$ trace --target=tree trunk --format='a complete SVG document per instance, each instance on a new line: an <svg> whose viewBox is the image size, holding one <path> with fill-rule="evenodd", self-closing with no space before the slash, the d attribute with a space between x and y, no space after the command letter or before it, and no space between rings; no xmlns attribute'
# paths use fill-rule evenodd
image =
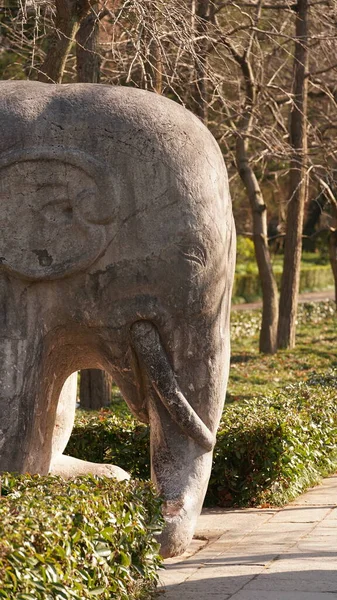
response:
<svg viewBox="0 0 337 600"><path fill-rule="evenodd" d="M330 229L330 233L328 242L329 252L329 257L334 279L335 293L335 297L336 309L337 311L337 204L333 202L332 205L332 209L333 225Z"/></svg>
<svg viewBox="0 0 337 600"><path fill-rule="evenodd" d="M259 184L249 160L249 135L252 129L254 121L254 112L256 108L257 94L255 79L250 60L250 55L254 39L253 33L243 55L238 54L237 50L230 43L229 46L234 58L240 67L245 83L245 100L239 124L239 130L236 143L236 161L239 174L246 188L251 208L253 223L253 238L262 291L262 299L263 303L259 347L260 351L266 353L272 353L276 352L278 312L278 292L275 278L273 272L268 244L267 225L267 210ZM262 1L258 1L255 22L257 26L261 15Z"/></svg>
<svg viewBox="0 0 337 600"><path fill-rule="evenodd" d="M144 62L144 67L141 85L142 88L161 94L163 90L163 61L162 50L160 42L160 38L157 30L156 23L160 21L160 13L157 6L151 6L151 2L144 5L144 13L143 17L145 22L149 23L149 27L143 27L142 36L143 53L146 58Z"/></svg>
<svg viewBox="0 0 337 600"><path fill-rule="evenodd" d="M300 275L300 267L302 248L302 234L304 209L307 192L307 131L306 120L307 116L308 62L308 0L298 0L296 15L296 34L294 64L293 104L290 117L290 142L293 151L290 164L289 187L289 198L287 214L284 256L283 270L281 286L278 333L278 348L293 348L295 344L295 333Z"/></svg>
<svg viewBox="0 0 337 600"><path fill-rule="evenodd" d="M316 241L314 238L316 231L316 227L319 222L321 216L323 212L324 207L328 200L326 195L323 193L321 193L318 198L311 200L308 207L306 220L304 224L303 230L303 234L304 238L303 240L302 247L303 251L310 252L315 252L316 248Z"/></svg>
<svg viewBox="0 0 337 600"><path fill-rule="evenodd" d="M335 293L335 298L336 308L337 310L337 231L335 228L331 228L330 232L329 241L329 257L334 279Z"/></svg>
<svg viewBox="0 0 337 600"><path fill-rule="evenodd" d="M192 8L193 13L194 34L197 38L195 45L195 81L192 92L192 103L191 110L201 119L203 123L207 125L208 119L208 86L207 81L208 77L207 70L208 55L209 49L208 47L209 43L207 37L208 23L210 18L211 4L211 0L194 0Z"/></svg>
<svg viewBox="0 0 337 600"><path fill-rule="evenodd" d="M237 141L236 152L238 171L247 191L250 203L253 219L253 238L262 291L262 299L263 303L262 314L262 321L260 333L259 346L260 352L269 353L274 353L276 350L277 332L278 314L278 290L273 272L268 244L267 227L267 212L260 186L248 160L245 140L240 136Z"/></svg>
<svg viewBox="0 0 337 600"><path fill-rule="evenodd" d="M86 370L82 370L80 380L80 407L87 410L97 410L110 405L111 401L112 379L110 375L104 371L97 369L90 369Z"/></svg>
<svg viewBox="0 0 337 600"><path fill-rule="evenodd" d="M55 22L55 28L50 38L47 52L45 58L38 75L38 80L47 83L61 83L63 76L67 58L75 39L76 34L79 28L81 20L85 17L89 10L89 6L85 0L79 2L76 0L55 0L56 15Z"/></svg>
<svg viewBox="0 0 337 600"><path fill-rule="evenodd" d="M99 83L100 79L100 58L98 52L99 18L97 18L96 11L98 9L98 5L94 5L92 8L92 12L83 19L78 30L76 37L76 60L77 82L92 83Z"/></svg>
<svg viewBox="0 0 337 600"><path fill-rule="evenodd" d="M146 39L149 36L145 36L145 41L147 48L148 58L144 65L145 69L144 76L145 74L145 88L150 91L153 91L159 94L162 94L162 58L161 49L160 45L156 39L152 37L151 39Z"/></svg>
<svg viewBox="0 0 337 600"><path fill-rule="evenodd" d="M98 51L99 20L96 13L99 5L92 5L92 11L82 20L76 36L76 61L77 83L99 83L100 77L100 59ZM101 370L95 369L81 370L80 383L80 407L89 410L98 410L103 407L110 405L111 401L112 378L109 374Z"/></svg>

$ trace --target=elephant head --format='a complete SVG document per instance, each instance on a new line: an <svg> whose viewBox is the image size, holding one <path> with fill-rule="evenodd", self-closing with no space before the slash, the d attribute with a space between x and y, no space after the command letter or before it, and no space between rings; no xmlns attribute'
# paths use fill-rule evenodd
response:
<svg viewBox="0 0 337 600"><path fill-rule="evenodd" d="M165 528L161 538L163 556L182 553L190 541L201 509L211 469L213 447L224 400L229 364L229 313L235 250L235 237L226 171L221 153L213 137L196 117L175 103L151 93L138 90L97 85L51 85L29 82L4 82L0 84L0 115L3 133L0 144L0 470L47 473L55 460L55 423L62 386L71 373L83 368L101 368L111 373L133 413L150 424L152 477L164 501ZM74 415L69 399L69 422L65 430L68 437Z"/></svg>

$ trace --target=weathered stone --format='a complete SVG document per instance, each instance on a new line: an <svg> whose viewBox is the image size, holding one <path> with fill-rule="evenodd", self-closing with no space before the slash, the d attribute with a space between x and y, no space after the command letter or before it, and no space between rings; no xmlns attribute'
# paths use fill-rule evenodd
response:
<svg viewBox="0 0 337 600"><path fill-rule="evenodd" d="M106 464L99 464L78 459L70 456L63 455L59 455L53 459L50 469L50 473L61 476L66 479L88 474L94 475L102 477L103 476L116 479L120 481L130 479L130 475L124 470L116 465Z"/></svg>
<svg viewBox="0 0 337 600"><path fill-rule="evenodd" d="M66 379L60 394L57 406L55 422L52 439L52 453L53 459L63 454L69 440L73 428L75 417L77 394L77 372L76 372Z"/></svg>
<svg viewBox="0 0 337 600"><path fill-rule="evenodd" d="M0 414L0 470L47 473L59 459L73 423L73 406L69 406L69 419L56 413L62 386L73 371L96 367L110 372L134 414L151 425L152 476L160 494L164 495L167 526L161 539L163 555L181 554L190 541L204 497L212 463L212 449L224 399L229 365L229 306L234 264L234 230L226 171L220 150L212 136L195 116L173 102L145 91L99 85L49 85L30 82L1 82L0 87ZM60 434L53 434L55 422Z"/></svg>
<svg viewBox="0 0 337 600"><path fill-rule="evenodd" d="M65 478L69 478L85 474L89 474L114 478L121 480L126 480L130 478L129 474L118 466L107 464L98 464L63 455L65 449L72 431L74 422L77 396L77 374L75 371L66 381L63 386L58 402L56 414L55 425L52 438L52 457L49 469L50 473L61 476Z"/></svg>

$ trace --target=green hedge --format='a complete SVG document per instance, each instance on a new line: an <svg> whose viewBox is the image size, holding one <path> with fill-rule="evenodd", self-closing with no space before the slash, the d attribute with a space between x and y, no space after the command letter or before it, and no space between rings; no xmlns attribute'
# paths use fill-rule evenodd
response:
<svg viewBox="0 0 337 600"><path fill-rule="evenodd" d="M230 404L225 409L219 429L207 499L208 504L224 506L240 505L283 504L301 493L309 486L318 482L321 476L335 471L337 464L337 375L334 371L330 375L318 377L307 382L287 387L282 391L267 397Z"/></svg>
<svg viewBox="0 0 337 600"><path fill-rule="evenodd" d="M316 265L302 264L300 276L300 292L318 290L333 287L334 283L331 267L330 265ZM251 302L261 297L261 286L258 274L257 272L236 272L235 277L233 291L233 302ZM278 287L280 287L281 277L281 271L275 270L275 277Z"/></svg>
<svg viewBox="0 0 337 600"><path fill-rule="evenodd" d="M118 482L105 478L82 477L72 481L65 481L57 477L21 476L1 475L0 530L0 598L22 600L79 600L93 598L122 600L151 598L157 582L157 569L160 564L159 547L154 538L154 533L162 528L160 503L149 483L131 482Z"/></svg>
<svg viewBox="0 0 337 600"><path fill-rule="evenodd" d="M337 401L336 397L337 375L333 372L326 376L322 376L308 382L289 387L269 397L263 397L247 402L236 402L225 406L218 433L210 482L206 500L208 505L241 505L250 506L266 503L281 504L291 499L318 480L320 476L333 471L337 465ZM125 420L104 412L97 415L79 416L68 448L73 454L83 459L112 462L144 478L149 477L148 462L149 454L147 428L130 418ZM303 308L303 319L308 311Z"/></svg>

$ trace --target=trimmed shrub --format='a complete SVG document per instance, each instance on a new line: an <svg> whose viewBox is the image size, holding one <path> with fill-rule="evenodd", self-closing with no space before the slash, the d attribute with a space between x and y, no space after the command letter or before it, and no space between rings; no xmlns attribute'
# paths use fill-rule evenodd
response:
<svg viewBox="0 0 337 600"><path fill-rule="evenodd" d="M150 483L130 482L118 482L105 478L82 477L72 481L65 481L57 477L1 475L2 495L0 506L0 598L23 600L79 600L93 598L122 600L151 598L157 581L157 570L161 563L158 553L159 547L153 535L163 527L159 502Z"/></svg>
<svg viewBox="0 0 337 600"><path fill-rule="evenodd" d="M287 387L282 391L267 397L231 404L225 407L217 438L212 471L207 497L207 503L223 506L248 506L268 504L281 505L297 496L309 486L318 482L321 476L335 471L337 464L337 401L336 397L337 373L332 371L328 376L319 376L306 382Z"/></svg>
<svg viewBox="0 0 337 600"><path fill-rule="evenodd" d="M250 302L262 297L261 296L261 286L256 264L254 268L247 264L244 271L236 272L235 277L233 291L233 301ZM302 263L300 277L300 292L322 290L333 287L334 283L332 271L330 265L311 265L306 263ZM275 270L275 277L278 287L280 286L282 271L276 267Z"/></svg>

